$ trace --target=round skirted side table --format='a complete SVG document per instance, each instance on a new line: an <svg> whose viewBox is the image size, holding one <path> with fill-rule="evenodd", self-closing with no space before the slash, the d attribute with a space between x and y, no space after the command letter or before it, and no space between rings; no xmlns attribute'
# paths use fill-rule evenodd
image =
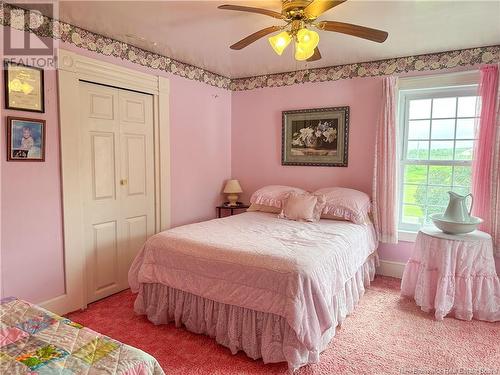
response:
<svg viewBox="0 0 500 375"><path fill-rule="evenodd" d="M492 240L489 234L479 231L463 235L454 235L446 234L434 227L425 227L419 231L412 255L405 267L401 287L401 295L412 298L421 309L426 312L435 311L435 318L439 321L449 314L463 320L475 319L489 321L500 321L500 282L495 269Z"/></svg>

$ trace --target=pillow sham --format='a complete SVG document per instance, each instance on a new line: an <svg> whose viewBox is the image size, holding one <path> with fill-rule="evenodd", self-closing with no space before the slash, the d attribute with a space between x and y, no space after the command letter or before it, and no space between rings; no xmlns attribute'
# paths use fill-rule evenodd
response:
<svg viewBox="0 0 500 375"><path fill-rule="evenodd" d="M325 197L322 195L314 195L307 193L303 194L297 193L291 193L285 201L284 206L279 216L281 218L298 221L307 221L312 222L319 221L321 214L325 204Z"/></svg>
<svg viewBox="0 0 500 375"><path fill-rule="evenodd" d="M288 186L278 185L269 185L263 187L259 189L253 193L250 199L250 203L281 208L283 207L283 201L287 198L290 193L306 193L306 191L302 189Z"/></svg>
<svg viewBox="0 0 500 375"><path fill-rule="evenodd" d="M270 206L253 203L252 203L248 209L247 208L247 212L262 212L278 214L281 212L281 208Z"/></svg>
<svg viewBox="0 0 500 375"><path fill-rule="evenodd" d="M322 218L329 218L333 217L342 219L359 224L363 224L370 220L368 214L371 209L371 203L368 195L360 191L352 189L339 187L337 187L319 189L313 193L317 195L324 195L326 202L321 215Z"/></svg>

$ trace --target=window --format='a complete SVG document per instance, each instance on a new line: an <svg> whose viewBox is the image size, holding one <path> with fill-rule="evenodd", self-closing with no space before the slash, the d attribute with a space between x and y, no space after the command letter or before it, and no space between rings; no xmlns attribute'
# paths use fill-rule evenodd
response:
<svg viewBox="0 0 500 375"><path fill-rule="evenodd" d="M402 138L400 184L400 203L399 226L400 230L415 231L424 224L431 223L429 215L444 212L448 203L448 191L452 190L462 194L469 194L471 186L471 171L476 119L477 94L475 85L450 88L400 91L400 117Z"/></svg>

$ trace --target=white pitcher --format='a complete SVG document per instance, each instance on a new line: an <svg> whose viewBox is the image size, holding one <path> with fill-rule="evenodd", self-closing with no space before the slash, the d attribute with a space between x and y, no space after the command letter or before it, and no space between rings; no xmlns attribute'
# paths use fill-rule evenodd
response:
<svg viewBox="0 0 500 375"><path fill-rule="evenodd" d="M473 195L469 193L468 195L463 196L452 191L449 191L449 203L447 208L442 218L449 221L465 223L470 222L471 217L471 213L473 205ZM471 204L469 209L467 208L466 199L469 195L471 198Z"/></svg>

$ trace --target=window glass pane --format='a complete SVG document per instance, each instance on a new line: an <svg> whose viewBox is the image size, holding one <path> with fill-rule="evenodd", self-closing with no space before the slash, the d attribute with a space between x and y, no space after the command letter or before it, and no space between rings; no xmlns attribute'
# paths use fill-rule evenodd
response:
<svg viewBox="0 0 500 375"><path fill-rule="evenodd" d="M455 152L455 160L472 160L473 152L473 141L456 141Z"/></svg>
<svg viewBox="0 0 500 375"><path fill-rule="evenodd" d="M417 160L424 160L428 159L428 154L429 142L427 141L408 141L407 152L407 157L408 159Z"/></svg>
<svg viewBox="0 0 500 375"><path fill-rule="evenodd" d="M425 185L406 185L406 183L403 187L403 202L405 203L425 205L425 196L426 192Z"/></svg>
<svg viewBox="0 0 500 375"><path fill-rule="evenodd" d="M425 207L427 203L427 185L417 185L417 187L414 192L413 198L414 200L414 204L419 205L417 206Z"/></svg>
<svg viewBox="0 0 500 375"><path fill-rule="evenodd" d="M427 190L427 204L437 206L447 206L449 200L449 196L448 192L451 190L451 186L429 186Z"/></svg>
<svg viewBox="0 0 500 375"><path fill-rule="evenodd" d="M430 160L453 160L453 147L454 141L431 141Z"/></svg>
<svg viewBox="0 0 500 375"><path fill-rule="evenodd" d="M431 139L454 139L455 135L455 119L447 119L443 120L432 120L432 130Z"/></svg>
<svg viewBox="0 0 500 375"><path fill-rule="evenodd" d="M470 193L470 189L467 187L454 187L452 190L455 192L464 196ZM468 197L467 204L468 206L466 207L470 207L470 200Z"/></svg>
<svg viewBox="0 0 500 375"><path fill-rule="evenodd" d="M472 96L468 97L462 97L458 98L458 110L457 117L472 117L476 116L476 103L477 97L475 96Z"/></svg>
<svg viewBox="0 0 500 375"><path fill-rule="evenodd" d="M430 127L430 121L428 120L421 120L417 121L409 121L408 134L408 139L429 139Z"/></svg>
<svg viewBox="0 0 500 375"><path fill-rule="evenodd" d="M423 207L412 205L403 205L403 214L402 221L405 223L411 224L415 224L419 225L423 223L424 211Z"/></svg>
<svg viewBox="0 0 500 375"><path fill-rule="evenodd" d="M432 224L430 215L444 213L449 201L448 191L452 190L464 196L470 192L473 149L477 116L476 112L478 99L475 95L462 96L454 95L453 90L447 92L448 97L431 98L435 92L431 89L427 91L421 90L418 94L421 99L410 100L407 109L404 140L406 149L405 162L401 184L402 189L400 222L403 228L416 228L425 224ZM456 166L455 160L467 162ZM426 93L430 94L426 100L422 95Z"/></svg>
<svg viewBox="0 0 500 375"><path fill-rule="evenodd" d="M433 100L432 109L432 118L448 118L455 117L456 109L456 98L439 98Z"/></svg>
<svg viewBox="0 0 500 375"><path fill-rule="evenodd" d="M429 166L429 184L442 185L446 185L451 186L452 182L452 166Z"/></svg>
<svg viewBox="0 0 500 375"><path fill-rule="evenodd" d="M424 165L408 165L406 166L405 167L404 178L404 182L407 183L422 184L426 184L427 182L427 169L428 167Z"/></svg>
<svg viewBox="0 0 500 375"><path fill-rule="evenodd" d="M409 104L409 119L426 119L430 118L431 110L431 99L425 99L421 100L411 100Z"/></svg>
<svg viewBox="0 0 500 375"><path fill-rule="evenodd" d="M446 206L429 206L428 205L427 210L426 224L431 224L432 222L432 221L430 217L433 214L441 214L445 212L446 208Z"/></svg>
<svg viewBox="0 0 500 375"><path fill-rule="evenodd" d="M454 169L454 178L453 185L456 186L467 186L467 187L471 185L471 178L472 168L468 166L455 166Z"/></svg>
<svg viewBox="0 0 500 375"><path fill-rule="evenodd" d="M472 118L468 119L458 119L457 122L456 138L459 139L474 139L474 128L476 119Z"/></svg>

